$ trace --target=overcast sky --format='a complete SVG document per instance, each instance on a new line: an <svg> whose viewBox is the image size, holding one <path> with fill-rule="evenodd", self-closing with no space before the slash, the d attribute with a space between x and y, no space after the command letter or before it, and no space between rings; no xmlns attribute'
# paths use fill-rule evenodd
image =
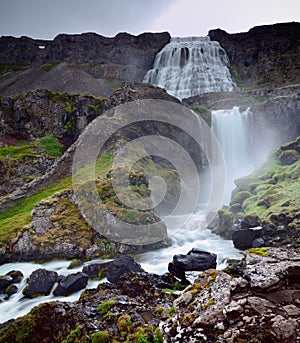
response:
<svg viewBox="0 0 300 343"><path fill-rule="evenodd" d="M173 36L205 36L210 29L221 28L231 33L248 31L252 27L259 25L279 22L300 21L300 0L156 0L0 0L0 36L7 35L18 37L24 35L34 38L53 39L58 33L71 33L94 32L107 36L114 36L119 32L126 32L137 34L148 31L156 32L167 31Z"/></svg>

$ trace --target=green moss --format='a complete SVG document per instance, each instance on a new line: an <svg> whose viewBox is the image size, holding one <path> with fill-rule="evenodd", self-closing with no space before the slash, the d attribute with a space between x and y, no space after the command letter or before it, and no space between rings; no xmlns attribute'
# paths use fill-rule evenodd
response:
<svg viewBox="0 0 300 343"><path fill-rule="evenodd" d="M91 338L92 338L92 343L105 343L110 342L109 334L108 331L99 331L101 332L97 332L93 334Z"/></svg>
<svg viewBox="0 0 300 343"><path fill-rule="evenodd" d="M251 196L252 194L250 192L246 191L243 191L239 192L235 195L231 201L231 205L235 204L239 204L242 205L244 201L245 200Z"/></svg>
<svg viewBox="0 0 300 343"><path fill-rule="evenodd" d="M72 269L80 266L84 263L82 261L77 259L73 259L69 265L67 269Z"/></svg>
<svg viewBox="0 0 300 343"><path fill-rule="evenodd" d="M62 153L62 146L56 138L51 135L49 135L39 139L39 141L45 149L47 153L50 157L56 158L61 157Z"/></svg>
<svg viewBox="0 0 300 343"><path fill-rule="evenodd" d="M114 306L115 304L115 300L111 299L110 300L104 301L99 305L97 306L97 310L100 314L104 315L108 313Z"/></svg>
<svg viewBox="0 0 300 343"><path fill-rule="evenodd" d="M173 316L176 312L176 310L174 306L171 306L168 310L168 314L169 316Z"/></svg>
<svg viewBox="0 0 300 343"><path fill-rule="evenodd" d="M41 68L41 72L49 72L54 69L57 65L58 64L48 64L50 65L46 65Z"/></svg>
<svg viewBox="0 0 300 343"><path fill-rule="evenodd" d="M123 333L128 333L130 332L130 328L132 324L132 323L130 315L126 314L119 316L117 323L117 326L120 333L125 332Z"/></svg>
<svg viewBox="0 0 300 343"><path fill-rule="evenodd" d="M80 343L82 342L81 337L81 330L82 330L81 326L77 325L75 329L71 331L68 335L61 343Z"/></svg>
<svg viewBox="0 0 300 343"><path fill-rule="evenodd" d="M210 299L207 303L201 305L202 309L205 309L209 307L215 303L214 299Z"/></svg>
<svg viewBox="0 0 300 343"><path fill-rule="evenodd" d="M200 105L196 107L195 106L194 110L210 127L211 125L211 112L207 107L203 105Z"/></svg>
<svg viewBox="0 0 300 343"><path fill-rule="evenodd" d="M298 212L299 214L300 198L300 159L296 160L292 164L282 163L282 154L286 152L290 155L290 150L285 150L277 149L272 152L264 163L249 176L236 180L237 187L236 196L240 196L241 194L245 194L245 189L249 189L246 193L247 197L243 202L241 211L244 216L250 215L254 215L258 216L261 222L271 222L271 216L282 213L286 216L295 217ZM294 158L296 152L292 149ZM233 198L232 203L236 201L236 198ZM294 142L290 142L289 146Z"/></svg>
<svg viewBox="0 0 300 343"><path fill-rule="evenodd" d="M11 240L16 237L18 233L24 231L24 226L25 226L31 223L31 212L35 205L42 200L51 196L56 192L59 191L70 188L72 184L72 177L67 177L56 182L47 188L43 189L21 201L17 202L14 206L7 210L0 212L0 247L8 245ZM100 158L97 162L96 167L97 173L104 175L108 172L113 160L113 156L105 153ZM68 217L64 219L68 222ZM84 174L84 170L82 173Z"/></svg>
<svg viewBox="0 0 300 343"><path fill-rule="evenodd" d="M269 249L268 247L264 247L260 248L251 248L246 250L246 252L255 254L260 256L267 257L268 255L268 253L267 253Z"/></svg>

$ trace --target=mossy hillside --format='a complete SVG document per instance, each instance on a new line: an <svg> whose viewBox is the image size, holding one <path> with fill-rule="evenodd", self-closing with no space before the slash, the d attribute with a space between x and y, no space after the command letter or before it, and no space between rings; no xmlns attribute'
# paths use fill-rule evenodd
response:
<svg viewBox="0 0 300 343"><path fill-rule="evenodd" d="M290 230L291 235L300 235L299 229L300 223L299 217L300 207L300 157L299 153L300 137L298 139L283 146L279 149L273 151L265 162L249 176L241 178L235 181L237 187L235 190L232 198L230 210L234 211L236 206L239 206L239 212L234 214L238 217L259 218L259 224L265 224L270 223L276 226L282 225Z"/></svg>
<svg viewBox="0 0 300 343"><path fill-rule="evenodd" d="M36 204L43 200L53 196L56 192L60 192L64 190L71 189L72 185L72 178L68 177L60 180L48 187L39 191L38 192L19 202L10 209L0 212L0 246L2 247L7 245L25 230L27 225L31 224L31 212ZM110 169L113 159L111 155L107 154L103 154L97 162L96 167L98 173L106 174ZM67 218L62 218L62 223L69 219ZM68 210L66 210L64 214L68 214ZM71 223L72 218L69 218Z"/></svg>
<svg viewBox="0 0 300 343"><path fill-rule="evenodd" d="M31 181L37 177L43 175L46 169L52 164L53 164L55 159L61 156L62 152L62 146L58 140L51 135L49 135L36 140L32 142L28 141L19 141L14 145L5 146L0 148L0 197L12 192L18 188Z"/></svg>
<svg viewBox="0 0 300 343"><path fill-rule="evenodd" d="M98 257L109 257L116 256L120 247L106 238L101 236L93 229L93 225L83 217L74 200L74 194L72 188L72 179L68 177L57 182L50 187L39 191L35 194L20 202L10 209L0 213L0 247L12 247L22 235L25 231L29 232L32 238L32 242L39 247L39 251L42 253L51 247L54 248L56 244L63 243L67 243L74 244L81 249L85 250L91 247L91 244L96 244L100 249L102 255ZM101 200L101 205L106 208L119 219L128 223L137 224L147 224L157 222L159 219L152 210L140 210L133 208L129 208L120 201L113 188L111 170L114 159L112 155L105 153L101 157L97 162L95 167L96 171L96 181L97 191ZM144 197L149 197L150 193L147 180L145 173L140 170L141 166L136 166L130 173L130 183L124 190L124 194L128 196L135 193L137 202ZM42 214L40 215L50 223L50 227L45 232L41 234L35 231L37 224L32 224L33 216L31 212L34 209ZM157 174L164 174L173 182L175 172L164 169L149 161L144 165L144 169L158 170ZM87 171L93 166L88 166L79 172L83 181L82 187L85 187L86 183L92 182L87 177L91 174ZM100 219L105 224L105 217ZM80 256L74 255L75 258Z"/></svg>

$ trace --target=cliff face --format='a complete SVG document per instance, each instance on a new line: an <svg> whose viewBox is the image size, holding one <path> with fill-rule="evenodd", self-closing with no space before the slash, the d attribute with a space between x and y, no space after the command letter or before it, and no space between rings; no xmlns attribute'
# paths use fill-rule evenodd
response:
<svg viewBox="0 0 300 343"><path fill-rule="evenodd" d="M300 78L300 23L293 22L291 23L285 23L255 27L244 33L230 34L220 29L213 30L209 31L209 36L214 40L218 41L226 51L229 57L233 76L237 82L241 87L255 87L265 85L275 86L299 82Z"/></svg>
<svg viewBox="0 0 300 343"><path fill-rule="evenodd" d="M11 37L0 37L0 90L1 94L9 95L36 89L32 83L40 81L38 87L64 91L72 91L72 87L68 89L57 88L57 84L48 86L49 78L55 83L60 70L56 70L56 74L51 78L50 71L63 63L67 63L71 68L78 70L73 78L76 82L77 89L82 81L82 74L89 84L102 79L112 82L112 88L116 81L133 80L142 80L146 72L152 67L155 56L170 39L170 34L166 33L145 33L138 36L122 33L113 38L109 38L93 33L74 35L60 34L53 41L37 40L26 37L17 38ZM82 92L99 95L95 87ZM64 72L64 79L67 71L63 70L60 73ZM70 79L70 70L68 70L68 75ZM65 83L62 81L60 87ZM42 84L47 82L47 86Z"/></svg>
<svg viewBox="0 0 300 343"><path fill-rule="evenodd" d="M145 33L138 36L133 36L126 33L119 33L115 38L109 38L93 33L87 33L75 35L60 34L52 41L40 40L36 40L26 37L17 38L11 37L0 37L0 63L4 64L25 65L67 62L72 63L95 63L104 64L108 62L125 65L131 64L143 69L148 69L152 66L153 60L156 54L163 46L169 42L170 37L168 33Z"/></svg>

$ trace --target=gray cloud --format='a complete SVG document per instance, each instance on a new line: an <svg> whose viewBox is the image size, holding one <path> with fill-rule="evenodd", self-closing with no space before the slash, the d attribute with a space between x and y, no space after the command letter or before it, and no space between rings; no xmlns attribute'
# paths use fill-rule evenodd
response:
<svg viewBox="0 0 300 343"><path fill-rule="evenodd" d="M5 0L0 0L0 35L10 35L18 37L24 35L35 38L53 39L58 33L71 33L94 32L107 36L113 36L119 32L129 32L135 34L143 32L156 17L169 5L175 1L173 0L96 0Z"/></svg>

